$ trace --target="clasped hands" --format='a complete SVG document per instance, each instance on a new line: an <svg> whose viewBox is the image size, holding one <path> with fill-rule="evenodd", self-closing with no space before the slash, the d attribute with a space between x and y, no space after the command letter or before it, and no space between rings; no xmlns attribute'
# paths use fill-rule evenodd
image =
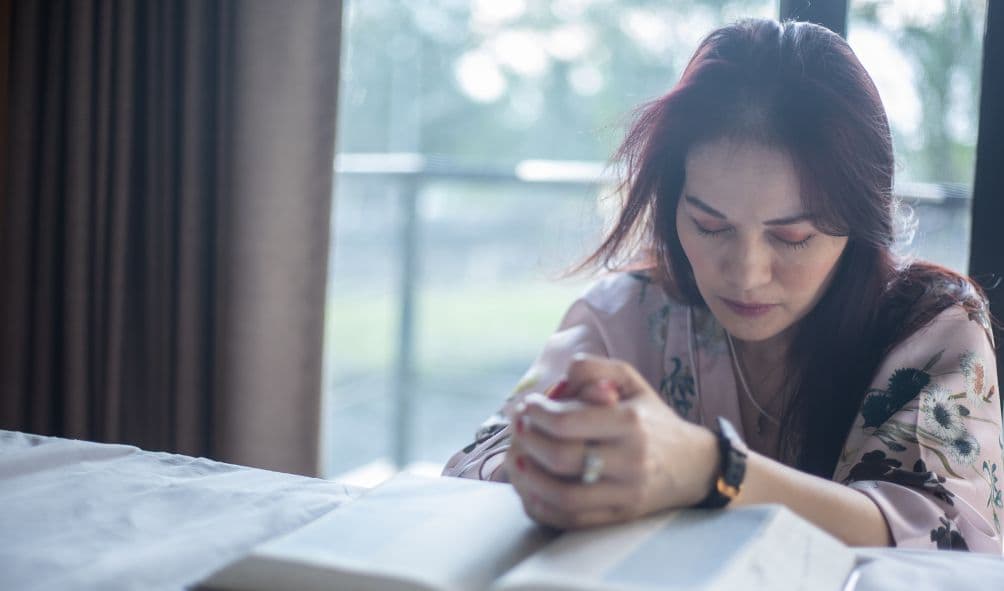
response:
<svg viewBox="0 0 1004 591"><path fill-rule="evenodd" d="M527 395L512 413L513 431L504 467L529 516L540 523L562 529L585 527L625 521L665 509L692 506L705 498L716 472L718 460L715 436L706 428L684 421L666 404L631 365L623 362L585 354L576 356L569 367L565 381L557 385L548 396L536 393Z"/></svg>

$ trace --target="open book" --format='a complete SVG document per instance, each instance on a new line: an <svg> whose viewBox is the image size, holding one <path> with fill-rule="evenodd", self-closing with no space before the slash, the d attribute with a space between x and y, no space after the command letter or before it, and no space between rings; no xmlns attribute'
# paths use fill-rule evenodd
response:
<svg viewBox="0 0 1004 591"><path fill-rule="evenodd" d="M854 552L778 504L718 511L698 510L672 511L624 524L557 534L530 521L511 485L452 478L434 478L400 475L298 530L257 547L250 554L212 575L203 585L207 588L238 591L350 589L359 591L598 590L775 590L840 591L854 564Z"/></svg>

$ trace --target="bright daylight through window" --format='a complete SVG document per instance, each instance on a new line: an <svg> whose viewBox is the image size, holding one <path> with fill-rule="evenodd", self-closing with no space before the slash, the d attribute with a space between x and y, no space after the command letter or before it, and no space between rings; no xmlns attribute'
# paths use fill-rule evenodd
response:
<svg viewBox="0 0 1004 591"><path fill-rule="evenodd" d="M327 304L324 445L327 477L362 469L372 477L413 462L441 463L471 439L471 429L500 406L588 278L555 279L598 243L610 190L604 168L636 106L669 90L704 33L743 16L777 17L777 1L527 0L347 0L339 111L331 263ZM898 164L897 191L917 210L920 222L914 249L921 256L965 272L985 3L973 0L851 1L847 37L878 85L892 122Z"/></svg>

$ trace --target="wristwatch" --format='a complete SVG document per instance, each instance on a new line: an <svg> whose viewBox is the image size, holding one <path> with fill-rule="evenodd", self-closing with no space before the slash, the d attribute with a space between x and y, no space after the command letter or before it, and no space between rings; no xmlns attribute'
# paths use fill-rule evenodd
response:
<svg viewBox="0 0 1004 591"><path fill-rule="evenodd" d="M718 440L720 461L718 474L714 484L706 497L695 506L698 508L720 508L726 506L739 495L741 486L746 472L746 461L748 449L730 422L726 419L719 416L717 420L718 428L716 435Z"/></svg>

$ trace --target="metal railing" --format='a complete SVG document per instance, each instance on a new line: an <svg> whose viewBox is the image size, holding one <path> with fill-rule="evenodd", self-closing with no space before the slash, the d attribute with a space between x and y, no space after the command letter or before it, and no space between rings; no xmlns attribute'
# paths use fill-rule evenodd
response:
<svg viewBox="0 0 1004 591"><path fill-rule="evenodd" d="M348 153L337 155L335 162L335 174L343 178L364 178L385 179L391 182L400 213L398 253L398 304L400 311L397 328L397 343L392 384L394 408L391 423L393 461L399 468L407 465L410 460L414 410L412 397L415 362L415 297L420 279L417 272L421 231L419 202L424 184L431 181L473 181L481 183L517 183L545 187L562 186L596 190L613 184L616 179L604 162L526 160L511 166L470 166L459 164L449 158L409 153ZM916 205L956 210L969 205L970 187L956 184L903 183L896 186L897 196Z"/></svg>

